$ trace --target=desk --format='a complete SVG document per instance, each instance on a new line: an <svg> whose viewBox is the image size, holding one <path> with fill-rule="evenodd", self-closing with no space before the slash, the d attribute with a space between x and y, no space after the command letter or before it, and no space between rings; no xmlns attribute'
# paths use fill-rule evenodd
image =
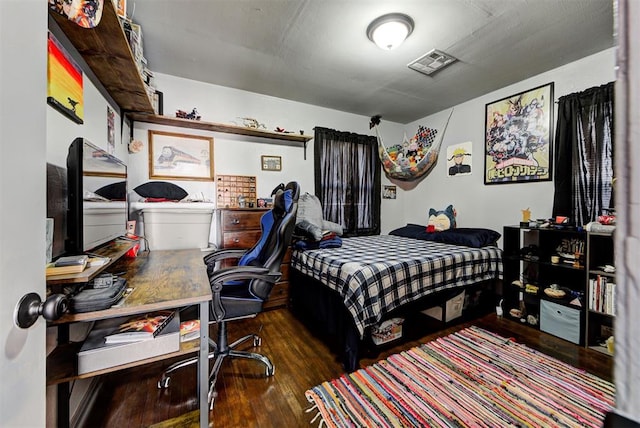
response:
<svg viewBox="0 0 640 428"><path fill-rule="evenodd" d="M115 273L122 272L133 292L116 307L101 311L77 314L67 314L51 324L58 326L60 344L47 358L47 385L58 385L58 426L69 426L69 382L75 379L93 377L99 375L190 353L199 352L197 394L199 401L200 427L208 427L208 337L209 303L212 297L202 251L195 250L185 250L152 251L148 253L142 253L135 259L122 258L113 264L109 270ZM201 323L200 341L182 343L179 351L94 372L77 375L77 353L81 343L68 343L68 327L70 323L95 321L103 319L144 313L166 309L176 309L198 304Z"/></svg>

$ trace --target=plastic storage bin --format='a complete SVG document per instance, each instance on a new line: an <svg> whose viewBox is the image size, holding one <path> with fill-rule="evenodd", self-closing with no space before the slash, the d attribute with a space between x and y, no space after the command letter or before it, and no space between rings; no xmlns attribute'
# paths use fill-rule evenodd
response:
<svg viewBox="0 0 640 428"><path fill-rule="evenodd" d="M141 223L140 232L147 240L150 250L166 250L198 248L202 249L208 247L212 218L215 206L213 203L155 203L131 202L131 209L136 214L138 222Z"/></svg>

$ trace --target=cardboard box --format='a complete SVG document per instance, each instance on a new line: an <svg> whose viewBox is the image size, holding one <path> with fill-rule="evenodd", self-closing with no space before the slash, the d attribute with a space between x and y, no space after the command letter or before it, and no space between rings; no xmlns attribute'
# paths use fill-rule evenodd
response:
<svg viewBox="0 0 640 428"><path fill-rule="evenodd" d="M402 337L402 324L405 320L401 318L393 318L383 322L379 325L372 328L371 335L374 344L378 345L386 343Z"/></svg>
<svg viewBox="0 0 640 428"><path fill-rule="evenodd" d="M464 290L459 294L454 296L442 304L422 311L425 314L440 321L448 322L461 316L464 305L465 297L465 292Z"/></svg>

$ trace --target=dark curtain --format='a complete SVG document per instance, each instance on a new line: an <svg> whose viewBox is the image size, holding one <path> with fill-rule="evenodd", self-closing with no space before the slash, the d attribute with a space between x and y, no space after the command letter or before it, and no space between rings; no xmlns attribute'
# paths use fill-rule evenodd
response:
<svg viewBox="0 0 640 428"><path fill-rule="evenodd" d="M591 221L595 221L599 215L605 214L613 205L612 183L614 170L613 158L614 114L614 82L602 86L591 88L579 93L574 93L560 98L558 102L558 116L556 132L555 185L553 216L568 216L578 225L583 225Z"/></svg>
<svg viewBox="0 0 640 428"><path fill-rule="evenodd" d="M377 140L375 136L368 136L316 127L314 143L315 173L315 193L322 203L324 219L343 225L346 236L371 235L380 234L380 165L377 152Z"/></svg>

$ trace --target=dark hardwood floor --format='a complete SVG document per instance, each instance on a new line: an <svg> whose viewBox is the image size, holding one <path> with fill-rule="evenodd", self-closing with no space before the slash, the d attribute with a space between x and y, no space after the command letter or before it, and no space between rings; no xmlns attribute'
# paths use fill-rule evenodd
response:
<svg viewBox="0 0 640 428"><path fill-rule="evenodd" d="M257 351L270 357L276 367L275 376L266 379L263 366L255 362L240 360L225 361L217 386L218 395L214 410L209 414L212 425L218 427L308 427L313 415L305 412L309 407L304 392L312 386L341 375L343 371L336 354L317 338L286 309L263 312L257 318L229 324L229 335L231 340L244 334L261 330L262 345ZM103 376L104 384L97 401L83 426L95 427L146 427L194 411L197 407L195 392L195 367L185 368L173 376L168 390L158 390L156 384L160 373L171 361L143 366ZM473 324L522 343L608 380L612 379L613 359L596 351L588 350L539 331L490 314L471 322L464 322L436 331L428 331L420 339L389 348L375 356L362 359L360 364L368 365L389 355L420 344ZM193 420L186 417L160 426L183 427L192 426ZM197 417L197 411L190 414Z"/></svg>

